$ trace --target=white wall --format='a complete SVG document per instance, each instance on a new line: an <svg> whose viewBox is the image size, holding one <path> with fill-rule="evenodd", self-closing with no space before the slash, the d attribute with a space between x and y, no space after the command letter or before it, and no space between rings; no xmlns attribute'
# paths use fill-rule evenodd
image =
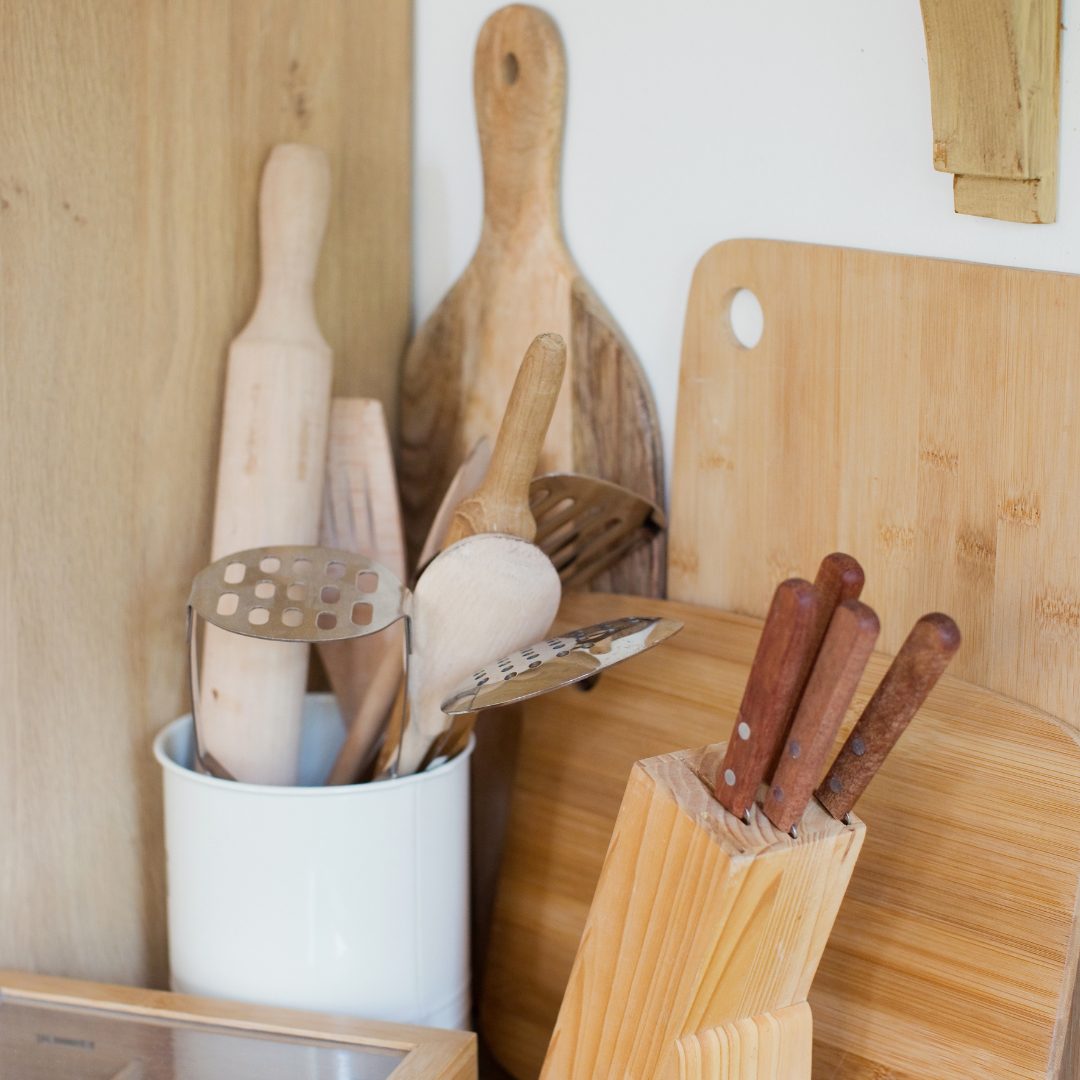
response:
<svg viewBox="0 0 1080 1080"><path fill-rule="evenodd" d="M1080 74L1067 29L1063 37L1058 223L1022 226L953 214L950 175L933 171L926 51L917 0L545 0L566 41L570 73L563 178L563 213L569 244L580 266L628 335L652 379L670 463L683 315L691 274L698 257L716 241L739 236L771 237L1080 272L1080 139ZM416 0L415 315L425 318L468 262L479 233L481 182L471 89L472 50L482 21L500 5L489 0Z"/></svg>

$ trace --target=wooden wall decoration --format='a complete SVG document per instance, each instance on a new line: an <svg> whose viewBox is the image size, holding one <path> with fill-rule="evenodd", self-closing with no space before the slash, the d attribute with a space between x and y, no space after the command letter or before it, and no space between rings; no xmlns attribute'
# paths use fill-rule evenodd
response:
<svg viewBox="0 0 1080 1080"><path fill-rule="evenodd" d="M226 346L251 312L257 275L256 210L259 173L272 143L310 141L329 152L333 206L316 288L319 320L336 356L335 392L382 398L393 417L398 361L408 333L411 12L400 0L117 0L0 0L5 42L0 61L0 271L4 277L0 308L0 544L6 565L0 579L0 819L0 964L117 982L162 984L166 976L159 780L150 750L151 734L187 707L183 606L193 573L206 562Z"/></svg>
<svg viewBox="0 0 1080 1080"><path fill-rule="evenodd" d="M934 168L954 175L955 212L1028 223L1046 223L1055 221L1058 155L1060 0L921 0L930 77Z"/></svg>

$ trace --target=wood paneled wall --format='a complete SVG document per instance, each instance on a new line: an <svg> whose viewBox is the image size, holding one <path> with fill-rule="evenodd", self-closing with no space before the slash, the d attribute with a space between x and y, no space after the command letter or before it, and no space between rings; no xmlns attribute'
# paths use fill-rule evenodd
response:
<svg viewBox="0 0 1080 1080"><path fill-rule="evenodd" d="M310 141L329 152L333 171L332 212L318 280L318 315L336 356L335 392L381 397L393 417L398 363L408 333L411 4L396 0L0 0L0 275L0 822L0 966L122 982L162 984L166 978L160 782L150 749L152 734L187 707L184 603L192 575L207 559L225 353L253 303L257 271L256 198L260 169L272 143Z"/></svg>

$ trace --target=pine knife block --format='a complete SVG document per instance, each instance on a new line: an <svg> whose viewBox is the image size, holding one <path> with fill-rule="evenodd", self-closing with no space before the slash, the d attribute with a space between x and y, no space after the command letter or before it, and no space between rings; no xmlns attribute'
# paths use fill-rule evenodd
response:
<svg viewBox="0 0 1080 1080"><path fill-rule="evenodd" d="M710 780L723 757L723 744L638 761L631 773L541 1075L546 1080L599 1080L643 1076L688 1080L810 1080L813 1024L807 995L863 843L865 828L857 819L846 825L829 817L815 801L806 811L795 839L775 829L756 806L747 825L727 813L713 797Z"/></svg>

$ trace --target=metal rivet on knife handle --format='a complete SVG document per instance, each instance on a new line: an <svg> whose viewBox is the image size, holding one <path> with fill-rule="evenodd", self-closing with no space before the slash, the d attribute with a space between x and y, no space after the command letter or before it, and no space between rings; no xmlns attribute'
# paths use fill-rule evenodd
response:
<svg viewBox="0 0 1080 1080"><path fill-rule="evenodd" d="M777 749L782 743L798 700L796 690L817 615L819 596L810 583L800 579L791 579L782 583L775 592L750 671L742 701L723 761L715 778L715 796L724 808L739 818L746 818Z"/></svg>
<svg viewBox="0 0 1080 1080"><path fill-rule="evenodd" d="M961 635L954 621L946 614L932 613L922 617L914 626L817 791L817 798L834 818L843 819L851 810L945 669L961 643Z"/></svg>
<svg viewBox="0 0 1080 1080"><path fill-rule="evenodd" d="M796 702L801 698L807 686L811 672L836 608L846 600L858 600L865 582L865 575L862 567L853 556L840 552L833 552L822 559L813 584L820 598L816 619L811 632L811 639L796 686ZM767 775L771 776L779 765L781 746L777 751L767 770Z"/></svg>
<svg viewBox="0 0 1080 1080"><path fill-rule="evenodd" d="M789 831L800 819L826 766L835 739L879 633L879 621L873 610L859 601L845 600L835 610L827 630L763 805L764 813L778 829Z"/></svg>

